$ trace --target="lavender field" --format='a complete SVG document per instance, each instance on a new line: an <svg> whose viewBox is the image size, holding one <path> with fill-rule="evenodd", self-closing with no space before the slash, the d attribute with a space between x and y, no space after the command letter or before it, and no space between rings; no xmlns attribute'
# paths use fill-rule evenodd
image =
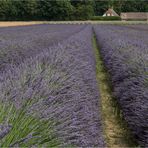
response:
<svg viewBox="0 0 148 148"><path fill-rule="evenodd" d="M112 82L113 86L113 91L114 95L117 99L123 113L124 118L127 122L129 127L140 145L146 147L148 146L148 26L127 26L101 25L97 25L99 26L94 26L94 28L99 46L100 46L100 51L102 55L104 62L111 77Z"/></svg>
<svg viewBox="0 0 148 148"><path fill-rule="evenodd" d="M102 101L103 99L98 82L101 86L102 82L98 80L96 75L100 74L97 68L97 59L92 40L94 38L97 42L98 51L101 55L104 66L109 74L112 87L112 95L117 101L124 119L136 143L135 145L146 147L148 146L148 29L146 25L77 25L79 24L63 25L41 24L39 25L12 27L1 27L0 30L0 147L103 147L110 146L105 134L106 127L104 114L102 108Z"/></svg>

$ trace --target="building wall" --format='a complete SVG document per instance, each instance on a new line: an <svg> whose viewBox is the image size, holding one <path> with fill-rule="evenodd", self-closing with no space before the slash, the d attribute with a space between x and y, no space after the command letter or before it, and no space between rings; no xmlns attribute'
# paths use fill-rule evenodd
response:
<svg viewBox="0 0 148 148"><path fill-rule="evenodd" d="M121 15L120 15L122 20L129 20L127 19L132 20L148 20L148 13L140 12L136 13L131 12L127 13L121 13Z"/></svg>
<svg viewBox="0 0 148 148"><path fill-rule="evenodd" d="M102 16L115 16L111 13L106 13Z"/></svg>

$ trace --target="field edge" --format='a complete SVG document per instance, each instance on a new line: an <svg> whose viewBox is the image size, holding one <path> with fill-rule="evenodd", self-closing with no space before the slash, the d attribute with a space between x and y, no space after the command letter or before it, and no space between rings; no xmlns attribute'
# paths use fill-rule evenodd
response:
<svg viewBox="0 0 148 148"><path fill-rule="evenodd" d="M137 147L137 144L131 133L128 128L127 125L122 117L122 113L118 104L117 103L116 99L113 97L112 92L112 87L110 81L110 77L103 62L102 56L101 55L99 51L99 48L97 44L97 40L94 31L92 41L94 51L96 62L96 77L98 84L101 100L101 106L102 118L104 134L106 141L108 147Z"/></svg>

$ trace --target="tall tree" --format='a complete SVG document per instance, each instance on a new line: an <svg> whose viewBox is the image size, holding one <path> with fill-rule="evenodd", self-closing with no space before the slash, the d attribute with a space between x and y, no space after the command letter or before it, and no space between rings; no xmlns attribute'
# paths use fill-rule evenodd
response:
<svg viewBox="0 0 148 148"><path fill-rule="evenodd" d="M138 0L132 0L128 1L130 0L125 0L125 1L122 7L122 11L125 12L147 12L148 11L147 7L148 9L148 1L146 0L142 0L136 1Z"/></svg>
<svg viewBox="0 0 148 148"><path fill-rule="evenodd" d="M24 10L25 16L31 18L35 18L37 14L37 1L35 0L25 0L24 3Z"/></svg>
<svg viewBox="0 0 148 148"><path fill-rule="evenodd" d="M41 19L42 18L48 20L59 20L57 19L62 20L62 19L64 20L68 19L71 15L73 10L73 8L69 0L61 0L63 1L55 0L54 1L48 0L41 0L39 1L38 2L38 13Z"/></svg>
<svg viewBox="0 0 148 148"><path fill-rule="evenodd" d="M84 20L88 19L92 16L94 15L95 1L93 0L81 0L77 1L75 0L71 0L71 4L75 7L74 8L73 18L79 20Z"/></svg>
<svg viewBox="0 0 148 148"><path fill-rule="evenodd" d="M51 10L52 12L52 14L54 17L53 16L54 20L68 20L72 14L73 12L73 7L70 2L69 0L65 0L59 1L60 0L57 0L53 1Z"/></svg>
<svg viewBox="0 0 148 148"><path fill-rule="evenodd" d="M109 1L107 0L106 1L100 0L95 0L95 14L98 15L103 15L105 11L109 8Z"/></svg>
<svg viewBox="0 0 148 148"><path fill-rule="evenodd" d="M95 11L95 15L103 15L103 14L109 7L113 7L118 14L120 14L120 12L147 12L148 10L148 0L96 0L0 0L0 19L3 20L35 20L33 19L40 20L68 20L77 19L86 20L90 18L94 13Z"/></svg>

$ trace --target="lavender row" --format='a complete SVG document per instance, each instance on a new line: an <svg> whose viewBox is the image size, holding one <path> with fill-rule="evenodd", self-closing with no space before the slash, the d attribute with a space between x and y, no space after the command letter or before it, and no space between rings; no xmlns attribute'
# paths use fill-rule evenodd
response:
<svg viewBox="0 0 148 148"><path fill-rule="evenodd" d="M148 80L148 45L145 41L148 39L148 35L146 32L141 34L141 31L136 31L132 29L120 26L96 25L94 28L99 46L100 46L101 53L106 66L111 76L112 81L113 85L113 92L119 103L123 112L123 115L135 137L140 145L147 147L148 145Z"/></svg>
<svg viewBox="0 0 148 148"><path fill-rule="evenodd" d="M92 36L92 31L90 26L86 26L83 30L61 43L56 46L51 47L44 49L40 53L33 57L27 59L17 67L12 64L6 72L1 73L0 78L0 97L2 104L9 104L13 103L18 110L22 108L26 102L26 101L31 102L26 108L27 114L46 120L55 121L56 123L54 129L55 134L60 141L60 146L79 146L88 147L92 146L101 147L105 146L102 129L101 120L100 107L100 103L96 79L95 66L95 62L93 53L91 40ZM11 127L13 130L13 125L8 122L5 126ZM5 141L9 135L9 131L3 138ZM26 144L30 139L30 138L24 137ZM17 142L17 145L13 144L13 146L23 146ZM49 146L42 143L41 147L42 146ZM2 142L2 146L4 145Z"/></svg>
<svg viewBox="0 0 148 148"><path fill-rule="evenodd" d="M144 25L140 24L142 25L138 25L134 24L136 25L122 25L123 28L123 26L128 28L133 29L136 31L148 31L148 26L146 25Z"/></svg>
<svg viewBox="0 0 148 148"><path fill-rule="evenodd" d="M58 43L58 42L68 38L75 33L79 32L84 27L86 26L82 25L51 25L44 24L40 25L25 26L17 27L4 27L0 28L0 71L4 70L6 66L9 66L9 63L18 64L22 61L29 57L33 55L33 56L41 51L45 48Z"/></svg>

